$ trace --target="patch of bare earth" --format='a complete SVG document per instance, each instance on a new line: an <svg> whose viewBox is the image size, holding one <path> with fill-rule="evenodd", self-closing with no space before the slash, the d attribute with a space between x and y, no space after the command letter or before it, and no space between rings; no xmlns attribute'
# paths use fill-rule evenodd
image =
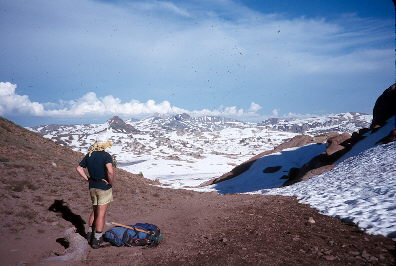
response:
<svg viewBox="0 0 396 266"><path fill-rule="evenodd" d="M69 265L150 265L154 264L171 265L212 265L216 264L237 265L247 264L260 265L393 265L395 261L395 248L393 240L380 236L367 235L353 225L349 225L337 219L325 216L289 197L249 195L224 195L158 188L140 176L116 169L117 181L114 188L114 201L109 210L107 220L127 224L146 222L157 224L165 236L164 240L157 248L125 247L108 247L95 250L88 248L85 255L75 260L65 261ZM91 209L86 183L79 179L74 169L83 155L56 144L0 118L0 190L2 197L0 204L0 231L0 265L9 265L25 263L52 265L56 262L42 261L49 257L60 256L71 251L64 239L66 230L74 226L83 226ZM54 207L61 200L61 205Z"/></svg>

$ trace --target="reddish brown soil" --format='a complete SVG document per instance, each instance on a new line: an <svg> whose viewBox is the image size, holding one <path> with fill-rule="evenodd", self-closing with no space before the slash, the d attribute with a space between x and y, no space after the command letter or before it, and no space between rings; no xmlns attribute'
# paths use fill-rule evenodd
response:
<svg viewBox="0 0 396 266"><path fill-rule="evenodd" d="M114 221L126 224L145 222L157 224L165 236L165 240L156 248L126 247L108 247L95 250L88 249L86 258L76 262L67 262L68 265L150 265L154 264L173 265L240 265L244 264L267 265L393 265L395 261L395 245L392 240L384 237L365 234L353 225L349 225L337 219L322 215L305 205L299 204L294 198L277 196L243 195L225 195L159 188L140 176L117 169L117 182L114 188L114 201L109 210L107 221ZM57 240L64 237L64 231L73 226L72 222L76 223L85 221L91 209L86 184L77 175L74 169L83 155L67 149L0 118L0 188L2 195L0 206L1 217L0 222L0 265L33 264L50 264L42 259L68 252ZM48 209L57 200L63 200L70 212L65 216Z"/></svg>

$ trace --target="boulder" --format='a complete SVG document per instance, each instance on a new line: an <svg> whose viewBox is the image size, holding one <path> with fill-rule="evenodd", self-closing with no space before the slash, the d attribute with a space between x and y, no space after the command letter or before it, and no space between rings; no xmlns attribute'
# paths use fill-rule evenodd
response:
<svg viewBox="0 0 396 266"><path fill-rule="evenodd" d="M77 233L75 228L70 228L65 231L65 240L68 244L69 242L69 247L65 250L65 254L58 256L53 256L49 257L44 260L44 264L48 264L51 260L52 263L56 261L61 262L81 262L86 258L89 246L87 240L79 234Z"/></svg>
<svg viewBox="0 0 396 266"><path fill-rule="evenodd" d="M373 110L373 119L371 124L371 128L374 128L381 127L391 116L396 115L396 83L395 83L383 92L376 101Z"/></svg>
<svg viewBox="0 0 396 266"><path fill-rule="evenodd" d="M345 133L331 137L327 139L327 143L326 154L330 156L331 155L342 150L346 148L345 142L351 138L351 135L347 133Z"/></svg>

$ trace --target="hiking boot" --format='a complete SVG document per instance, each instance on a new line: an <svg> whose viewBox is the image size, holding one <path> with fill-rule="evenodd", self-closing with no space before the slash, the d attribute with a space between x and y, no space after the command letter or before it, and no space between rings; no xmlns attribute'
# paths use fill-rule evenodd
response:
<svg viewBox="0 0 396 266"><path fill-rule="evenodd" d="M89 245L91 245L91 244L93 237L94 234L92 232L88 232L87 234L86 232L86 240L87 240Z"/></svg>
<svg viewBox="0 0 396 266"><path fill-rule="evenodd" d="M94 249L97 249L101 247L102 243L104 242L103 237L101 237L98 239L97 239L94 237L93 237L90 244L92 245L90 246Z"/></svg>

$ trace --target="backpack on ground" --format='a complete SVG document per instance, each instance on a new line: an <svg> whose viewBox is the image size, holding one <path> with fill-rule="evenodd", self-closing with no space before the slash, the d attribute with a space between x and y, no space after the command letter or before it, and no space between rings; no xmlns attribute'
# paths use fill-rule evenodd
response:
<svg viewBox="0 0 396 266"><path fill-rule="evenodd" d="M116 246L157 246L163 238L163 234L160 234L160 229L156 225L145 223L137 223L133 225L124 225L116 223L112 223L117 226L105 232L103 239L108 242Z"/></svg>

